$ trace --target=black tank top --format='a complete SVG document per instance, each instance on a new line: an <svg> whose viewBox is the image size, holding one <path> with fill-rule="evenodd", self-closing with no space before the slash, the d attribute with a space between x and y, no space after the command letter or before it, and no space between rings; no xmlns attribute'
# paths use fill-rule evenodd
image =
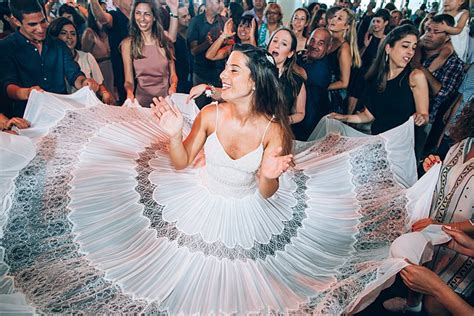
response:
<svg viewBox="0 0 474 316"><path fill-rule="evenodd" d="M338 54L339 51L342 46L342 43L337 49L327 55L327 57L329 61L331 66L331 70L332 76L333 77L332 82L338 81L340 78L340 67L339 63Z"/></svg>
<svg viewBox="0 0 474 316"><path fill-rule="evenodd" d="M375 118L371 128L372 134L375 135L386 131L402 124L408 120L410 116L416 112L415 102L412 91L409 84L409 78L411 70L408 65L397 77L387 81L386 87L383 92L377 92L377 87L376 82L372 81L368 84L365 96L364 104L369 110Z"/></svg>

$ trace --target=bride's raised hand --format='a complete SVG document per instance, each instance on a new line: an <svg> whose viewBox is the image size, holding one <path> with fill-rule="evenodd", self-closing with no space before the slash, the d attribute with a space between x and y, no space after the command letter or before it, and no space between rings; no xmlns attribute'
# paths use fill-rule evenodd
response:
<svg viewBox="0 0 474 316"><path fill-rule="evenodd" d="M162 130L171 138L181 136L182 132L183 124L183 118L181 113L177 107L168 103L162 96L158 98L154 97L153 100L153 104L151 104L152 111L157 118L158 119L158 123Z"/></svg>
<svg viewBox="0 0 474 316"><path fill-rule="evenodd" d="M292 154L282 156L280 155L282 151L282 146L277 148L271 149L267 156L265 154L261 164L260 171L260 175L268 179L275 179L279 177L289 168L293 158Z"/></svg>

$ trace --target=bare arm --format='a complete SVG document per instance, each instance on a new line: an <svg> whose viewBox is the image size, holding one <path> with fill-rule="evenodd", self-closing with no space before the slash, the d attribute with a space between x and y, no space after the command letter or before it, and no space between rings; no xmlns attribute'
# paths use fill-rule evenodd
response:
<svg viewBox="0 0 474 316"><path fill-rule="evenodd" d="M432 296L440 303L451 313L458 316L465 315L474 315L474 309L459 296L442 280L433 272L425 267L416 265L410 265L403 269L400 273L403 281L411 290Z"/></svg>
<svg viewBox="0 0 474 316"><path fill-rule="evenodd" d="M455 35L460 34L466 25L467 22L469 17L469 13L467 10L463 10L463 13L460 18L458 22L455 26L448 26L447 24L443 23L438 27L439 31L444 32L445 32L451 35Z"/></svg>
<svg viewBox="0 0 474 316"><path fill-rule="evenodd" d="M111 28L113 25L113 20L112 15L106 12L101 6L98 0L90 0L91 8L91 10L97 22L104 26L108 27L106 28Z"/></svg>
<svg viewBox="0 0 474 316"><path fill-rule="evenodd" d="M306 99L306 90L304 82L297 97L296 102L295 113L294 113L289 117L291 125L292 124L298 123L300 122L304 119L305 115Z"/></svg>
<svg viewBox="0 0 474 316"><path fill-rule="evenodd" d="M14 84L9 84L6 88L6 90L8 97L14 100L24 100L22 101L28 100L30 94L32 90L43 91L42 87L36 86L25 88L19 86Z"/></svg>
<svg viewBox="0 0 474 316"><path fill-rule="evenodd" d="M190 133L183 143L182 139L183 117L177 108L168 104L163 98L153 99L155 106L153 110L158 119L158 123L161 128L170 138L169 149L171 161L174 167L178 170L183 169L190 165L202 148L204 144L208 134L207 130L211 120L215 119L216 105L211 105L207 106L202 109L197 116L194 122Z"/></svg>
<svg viewBox="0 0 474 316"><path fill-rule="evenodd" d="M265 138L269 140L265 143L265 148L259 172L259 182L258 180L259 191L263 198L270 198L279 188L279 178L289 167L293 157L291 154L283 156L281 156L283 137L282 127L276 123L272 123Z"/></svg>
<svg viewBox="0 0 474 316"><path fill-rule="evenodd" d="M419 69L422 71L426 78L428 83L430 94L431 95L437 95L441 89L442 87L441 83L425 68L421 66L417 69Z"/></svg>
<svg viewBox="0 0 474 316"><path fill-rule="evenodd" d="M419 69L415 69L410 73L409 82L414 98L416 110L416 113L414 117L416 126L426 125L429 121L429 90L427 81L425 76L423 72Z"/></svg>
<svg viewBox="0 0 474 316"><path fill-rule="evenodd" d="M168 92L170 95L174 93L176 93L176 91L178 83L178 77L176 71L175 63L175 59L171 59L169 62L170 78L170 87Z"/></svg>
<svg viewBox="0 0 474 316"><path fill-rule="evenodd" d="M131 53L131 39L128 37L122 41L121 46L121 52L124 68L124 88L126 92L127 98L133 101L135 98L134 94L134 90L135 86L134 87L133 63Z"/></svg>
<svg viewBox="0 0 474 316"><path fill-rule="evenodd" d="M428 70L432 73L434 72L443 66L449 57L454 53L454 49L450 41L446 45L444 45L440 52L440 53L433 61L428 68Z"/></svg>
<svg viewBox="0 0 474 316"><path fill-rule="evenodd" d="M442 227L444 232L453 238L448 242L447 247L459 253L472 257L474 256L474 239L464 232L458 229L454 229L452 225L446 225Z"/></svg>
<svg viewBox="0 0 474 316"><path fill-rule="evenodd" d="M218 38L208 49L206 53L206 58L210 60L220 60L225 58L229 56L232 49L231 45L225 45L226 40L231 37L235 35L235 32L233 32L233 23L232 19L226 20L222 34Z"/></svg>
<svg viewBox="0 0 474 316"><path fill-rule="evenodd" d="M209 48L211 44L210 44L208 40L204 41L200 44L198 44L198 41L192 41L190 44L190 50L192 55L195 56L205 51Z"/></svg>
<svg viewBox="0 0 474 316"><path fill-rule="evenodd" d="M165 32L166 36L170 39L172 43L175 43L177 38L178 28L178 17L177 19L178 13L178 1L176 0L166 0L166 2L171 11L170 20L169 30Z"/></svg>
<svg viewBox="0 0 474 316"><path fill-rule="evenodd" d="M374 117L366 107L363 111L355 114L346 115L337 113L332 113L328 116L331 118L345 122L352 123L368 123L373 121Z"/></svg>
<svg viewBox="0 0 474 316"><path fill-rule="evenodd" d="M349 44L345 43L341 47L338 58L340 70L340 77L339 81L333 82L328 86L328 90L344 89L348 87L351 69L352 59Z"/></svg>
<svg viewBox="0 0 474 316"><path fill-rule="evenodd" d="M221 99L222 89L220 88L208 86L207 84L199 84L199 85L192 87L190 91L187 99L186 102L187 103L191 100L195 99L204 93L208 90L212 92L211 93L210 97L214 100L221 102L225 102Z"/></svg>
<svg viewBox="0 0 474 316"><path fill-rule="evenodd" d="M223 47L221 47L225 42L226 38L224 34L222 34L208 49L206 52L206 58L210 60L221 60L229 56L232 48L229 44Z"/></svg>
<svg viewBox="0 0 474 316"><path fill-rule="evenodd" d="M44 8L46 17L49 22L50 22L55 18L51 16L51 14L52 8L54 4L54 2L53 0L49 0L45 3Z"/></svg>
<svg viewBox="0 0 474 316"><path fill-rule="evenodd" d="M85 52L91 52L95 44L95 40L94 35L92 30L88 28L88 29L85 30L81 40L81 50Z"/></svg>

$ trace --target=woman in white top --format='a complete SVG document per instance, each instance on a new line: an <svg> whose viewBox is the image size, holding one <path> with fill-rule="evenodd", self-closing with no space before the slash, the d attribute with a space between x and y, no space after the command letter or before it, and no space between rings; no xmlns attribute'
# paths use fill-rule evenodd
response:
<svg viewBox="0 0 474 316"><path fill-rule="evenodd" d="M100 85L97 93L103 102L111 105L115 104L115 99L111 93L107 89L103 83L104 79L98 64L94 57L89 53L84 52L77 49L78 42L77 37L77 29L73 22L68 19L63 17L59 17L52 22L48 28L48 32L49 36L56 38L62 41L67 45L79 66L87 78L92 78ZM74 92L77 90L73 87L69 87L69 92Z"/></svg>

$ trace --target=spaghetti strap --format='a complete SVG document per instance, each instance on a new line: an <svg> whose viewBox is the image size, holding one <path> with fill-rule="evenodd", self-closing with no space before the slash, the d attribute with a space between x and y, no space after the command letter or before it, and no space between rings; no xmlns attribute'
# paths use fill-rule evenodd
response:
<svg viewBox="0 0 474 316"><path fill-rule="evenodd" d="M214 103L216 107L216 118L215 125L215 129L214 133L217 134L218 120L218 116L219 112L218 107L218 102L214 102Z"/></svg>
<svg viewBox="0 0 474 316"><path fill-rule="evenodd" d="M261 144L263 144L264 139L268 130L268 129L273 121L274 117L275 118L274 114L271 119L268 123L263 135L261 140Z"/></svg>

